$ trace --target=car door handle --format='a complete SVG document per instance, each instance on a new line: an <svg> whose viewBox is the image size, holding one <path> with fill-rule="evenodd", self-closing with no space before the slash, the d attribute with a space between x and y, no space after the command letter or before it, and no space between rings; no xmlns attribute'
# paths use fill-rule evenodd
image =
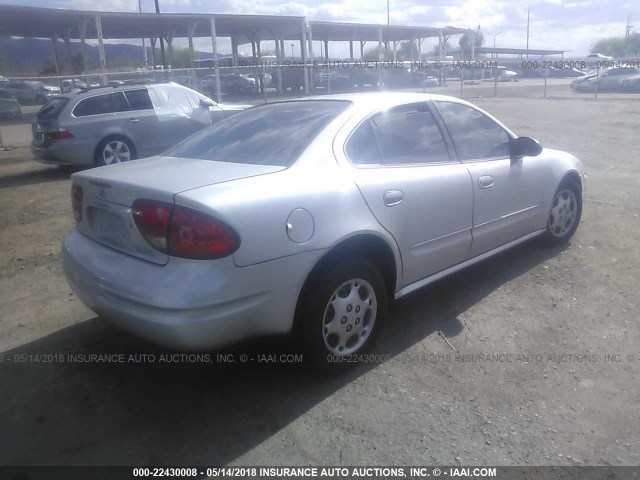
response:
<svg viewBox="0 0 640 480"><path fill-rule="evenodd" d="M136 119L130 119L129 118L128 123L135 124L139 122L139 119L135 118Z"/></svg>
<svg viewBox="0 0 640 480"><path fill-rule="evenodd" d="M484 189L492 187L494 183L494 178L491 176L488 175L484 176L480 176L478 180L479 186L482 189Z"/></svg>
<svg viewBox="0 0 640 480"><path fill-rule="evenodd" d="M401 204L404 198L404 193L399 190L389 190L384 193L383 198L385 205L389 207Z"/></svg>

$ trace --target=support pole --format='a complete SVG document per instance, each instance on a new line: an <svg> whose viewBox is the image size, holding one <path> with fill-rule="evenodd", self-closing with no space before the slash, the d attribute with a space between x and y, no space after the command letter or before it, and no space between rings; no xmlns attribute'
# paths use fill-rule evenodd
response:
<svg viewBox="0 0 640 480"><path fill-rule="evenodd" d="M221 90L220 75L218 59L217 41L216 32L215 17L210 15L210 30L212 42L213 60L214 64L215 78L216 100L218 103L222 103Z"/></svg>
<svg viewBox="0 0 640 480"><path fill-rule="evenodd" d="M382 86L382 76L381 63L383 60L383 55L382 44L383 46L382 37L382 29L380 26L378 29L378 63L377 68L378 72L378 88L380 89Z"/></svg>
<svg viewBox="0 0 640 480"><path fill-rule="evenodd" d="M101 85L106 85L106 60L105 56L103 38L103 34L101 24L101 18L99 15L95 17L97 35L98 37L99 50L100 76L100 81Z"/></svg>
<svg viewBox="0 0 640 480"><path fill-rule="evenodd" d="M305 95L309 95L309 69L307 63L306 35L306 27L304 19L301 24L301 35L300 39L301 57L303 64L303 70L304 82L303 86Z"/></svg>
<svg viewBox="0 0 640 480"><path fill-rule="evenodd" d="M63 34L63 39L65 44L68 62L69 68L69 72L72 77L75 73L73 67L73 61L71 52L70 41L70 36L71 32L69 28L69 30Z"/></svg>
<svg viewBox="0 0 640 480"><path fill-rule="evenodd" d="M89 67L89 64L86 43L86 35L87 19L83 19L80 25L81 52L83 61L83 73L86 73Z"/></svg>
<svg viewBox="0 0 640 480"><path fill-rule="evenodd" d="M55 36L51 37L54 57L54 61L56 73L56 76L60 77L60 75L59 60L56 46L57 42L57 35L53 35Z"/></svg>
<svg viewBox="0 0 640 480"><path fill-rule="evenodd" d="M283 92L282 69L281 64L282 66L282 51L281 47L282 45L279 39L277 38L275 39L276 53L277 68L276 71L276 87L279 94L281 95L285 92Z"/></svg>

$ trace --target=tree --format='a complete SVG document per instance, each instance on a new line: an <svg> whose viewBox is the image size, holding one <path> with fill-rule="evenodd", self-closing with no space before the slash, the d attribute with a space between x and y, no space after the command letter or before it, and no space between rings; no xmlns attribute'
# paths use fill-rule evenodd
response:
<svg viewBox="0 0 640 480"><path fill-rule="evenodd" d="M610 37L602 39L596 42L591 49L591 53L599 53L615 57L635 57L640 55L640 33L633 33L626 37Z"/></svg>
<svg viewBox="0 0 640 480"><path fill-rule="evenodd" d="M459 41L459 45L461 48L464 57L466 51L470 56L472 40L471 42L472 36L474 39L474 47L481 47L484 43L484 38L482 33L478 28L478 31L466 32L463 34Z"/></svg>
<svg viewBox="0 0 640 480"><path fill-rule="evenodd" d="M172 47L172 56L167 45L165 45L165 56L167 65L172 67L173 69L188 68L193 67L194 59L191 55L189 48L183 47ZM154 51L154 57L156 65L162 65L162 54L160 48L156 48Z"/></svg>
<svg viewBox="0 0 640 480"><path fill-rule="evenodd" d="M400 43L400 47L397 52L396 56L397 60L404 60L408 61L412 59L419 60L418 55L418 48L416 43L412 41L405 41Z"/></svg>
<svg viewBox="0 0 640 480"><path fill-rule="evenodd" d="M447 54L446 53L452 49L452 46L447 42L449 41L444 41L442 45L442 51L445 56ZM439 57L440 53L440 46L438 45L434 45L433 50L432 49L431 54L436 57Z"/></svg>
<svg viewBox="0 0 640 480"><path fill-rule="evenodd" d="M380 52L378 45L364 52L363 60L368 61L378 61L380 57L379 56L379 50ZM382 46L383 58L384 61L389 61L393 59L393 53L390 49L386 51L384 45Z"/></svg>
<svg viewBox="0 0 640 480"><path fill-rule="evenodd" d="M85 64L83 56L81 52L79 52L76 54L71 56L71 69L73 74L76 75L82 74L85 70Z"/></svg>
<svg viewBox="0 0 640 480"><path fill-rule="evenodd" d="M55 63L51 57L47 57L44 61L41 69L40 72L41 75L57 75L57 71L56 68Z"/></svg>

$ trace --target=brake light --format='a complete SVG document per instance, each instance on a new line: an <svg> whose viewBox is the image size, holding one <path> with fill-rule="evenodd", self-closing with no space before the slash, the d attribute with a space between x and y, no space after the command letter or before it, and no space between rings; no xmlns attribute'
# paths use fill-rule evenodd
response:
<svg viewBox="0 0 640 480"><path fill-rule="evenodd" d="M74 183L72 184L71 199L72 207L74 215L75 221L79 224L82 220L82 213L83 193L83 189L78 184Z"/></svg>
<svg viewBox="0 0 640 480"><path fill-rule="evenodd" d="M52 130L47 132L47 135L48 139L54 140L61 139L73 138L73 136L71 132L63 128L59 128L56 130Z"/></svg>
<svg viewBox="0 0 640 480"><path fill-rule="evenodd" d="M138 229L147 242L155 249L164 253L168 253L167 244L167 240L169 221L171 210L171 205L163 203L144 200L136 200L133 205L133 210L132 212L134 220Z"/></svg>
<svg viewBox="0 0 640 480"><path fill-rule="evenodd" d="M147 200L136 200L133 205L133 215L135 223L143 236L155 249L173 256L194 259L213 259L225 257L235 252L240 247L240 239L237 233L230 227L217 219L185 207Z"/></svg>

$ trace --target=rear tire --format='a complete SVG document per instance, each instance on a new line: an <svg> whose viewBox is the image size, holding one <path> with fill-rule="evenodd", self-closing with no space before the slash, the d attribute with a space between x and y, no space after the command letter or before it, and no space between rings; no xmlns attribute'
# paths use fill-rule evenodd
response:
<svg viewBox="0 0 640 480"><path fill-rule="evenodd" d="M104 165L109 165L115 163L120 163L135 160L137 156L135 148L129 140L123 137L109 137L100 142L100 143L96 149L94 163L99 166Z"/></svg>
<svg viewBox="0 0 640 480"><path fill-rule="evenodd" d="M574 234L578 227L581 218L582 208L582 192L579 185L573 180L566 180L561 183L553 197L547 225L547 230L544 235L545 242L550 245L558 245L567 243Z"/></svg>
<svg viewBox="0 0 640 480"><path fill-rule="evenodd" d="M357 360L357 356L367 351L375 341L386 314L387 306L387 290L381 273L371 262L363 258L342 256L334 259L332 263L313 278L307 288L303 298L298 319L306 364L317 370L326 371L347 366Z"/></svg>

